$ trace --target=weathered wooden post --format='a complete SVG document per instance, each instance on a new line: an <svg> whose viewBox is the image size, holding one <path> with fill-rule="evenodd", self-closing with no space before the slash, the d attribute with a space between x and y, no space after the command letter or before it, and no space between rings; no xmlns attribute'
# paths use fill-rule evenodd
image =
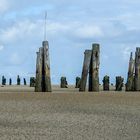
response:
<svg viewBox="0 0 140 140"><path fill-rule="evenodd" d="M5 78L6 77L2 76L2 85L5 85Z"/></svg>
<svg viewBox="0 0 140 140"><path fill-rule="evenodd" d="M19 75L17 77L17 85L20 85L20 80L21 82Z"/></svg>
<svg viewBox="0 0 140 140"><path fill-rule="evenodd" d="M42 87L44 92L51 92L52 91L51 86L50 70L50 66L49 51L49 46L48 41L43 41L43 45L42 43L43 47L43 87Z"/></svg>
<svg viewBox="0 0 140 140"><path fill-rule="evenodd" d="M134 80L135 86L135 91L140 91L140 48L136 48L135 59L135 82Z"/></svg>
<svg viewBox="0 0 140 140"><path fill-rule="evenodd" d="M35 83L36 83L35 77L30 77L30 87L35 87Z"/></svg>
<svg viewBox="0 0 140 140"><path fill-rule="evenodd" d="M42 92L42 63L43 59L42 61L43 57L42 59L43 53L43 49L41 48L43 47L39 48L39 52L37 52L37 56L36 67L36 80L35 91L38 92Z"/></svg>
<svg viewBox="0 0 140 140"><path fill-rule="evenodd" d="M60 79L61 82L60 87L63 88L68 88L68 83L66 79L66 77L61 77L61 81Z"/></svg>
<svg viewBox="0 0 140 140"><path fill-rule="evenodd" d="M100 45L98 44L93 44L92 47L92 55L90 64L89 77L89 91L93 91L98 92L99 90L99 72L100 58Z"/></svg>
<svg viewBox="0 0 140 140"><path fill-rule="evenodd" d="M80 77L76 77L76 79L75 88L79 88L80 86L81 78Z"/></svg>
<svg viewBox="0 0 140 140"><path fill-rule="evenodd" d="M122 91L123 84L124 80L125 79L120 76L117 76L116 79L116 91Z"/></svg>
<svg viewBox="0 0 140 140"><path fill-rule="evenodd" d="M49 51L49 44L47 40L46 39L46 29L47 17L47 13L45 13L45 25L44 40L42 43L42 47L40 49L39 53L37 53L37 58L36 73L36 86L35 91L38 92L50 92L52 91L51 86L50 70L50 66Z"/></svg>
<svg viewBox="0 0 140 140"><path fill-rule="evenodd" d="M24 80L24 85L27 85L26 79L24 77L23 82Z"/></svg>
<svg viewBox="0 0 140 140"><path fill-rule="evenodd" d="M109 85L110 83L109 76L106 75L103 79L103 90L105 91L109 91Z"/></svg>
<svg viewBox="0 0 140 140"><path fill-rule="evenodd" d="M92 51L90 50L86 50L84 54L84 60L82 73L80 85L79 91L85 91L86 89L87 78L89 70L90 62L91 64L91 59Z"/></svg>
<svg viewBox="0 0 140 140"><path fill-rule="evenodd" d="M126 91L134 91L134 74L135 64L135 60L133 58L133 53L131 52L129 63L128 74L128 76L126 86Z"/></svg>
<svg viewBox="0 0 140 140"><path fill-rule="evenodd" d="M37 52L37 56L36 71L36 82L35 91L38 92L51 92L51 84L50 71L50 67L49 52L49 48L48 41L43 41L42 46L39 50L39 52Z"/></svg>
<svg viewBox="0 0 140 140"><path fill-rule="evenodd" d="M2 85L6 85L6 79L3 75L2 78Z"/></svg>
<svg viewBox="0 0 140 140"><path fill-rule="evenodd" d="M12 79L10 77L9 81L9 85L12 85Z"/></svg>

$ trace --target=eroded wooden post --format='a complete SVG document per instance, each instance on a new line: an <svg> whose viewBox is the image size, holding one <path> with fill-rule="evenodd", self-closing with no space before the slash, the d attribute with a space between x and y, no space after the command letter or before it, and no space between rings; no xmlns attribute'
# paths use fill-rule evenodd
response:
<svg viewBox="0 0 140 140"><path fill-rule="evenodd" d="M103 90L105 91L109 91L109 85L110 83L109 76L106 75L103 79Z"/></svg>
<svg viewBox="0 0 140 140"><path fill-rule="evenodd" d="M126 91L133 91L134 89L134 74L135 64L135 60L133 58L133 53L131 52L129 63L128 74L126 86Z"/></svg>
<svg viewBox="0 0 140 140"><path fill-rule="evenodd" d="M20 85L21 80L18 74L17 79L17 85Z"/></svg>
<svg viewBox="0 0 140 140"><path fill-rule="evenodd" d="M61 77L60 83L61 81L60 86L62 88L68 88L68 83L66 77Z"/></svg>
<svg viewBox="0 0 140 140"><path fill-rule="evenodd" d="M36 71L36 82L35 91L38 92L49 92L53 91L51 89L51 84L50 71L50 67L49 52L49 46L48 41L43 41L42 46L39 50L39 52L37 52L37 56Z"/></svg>
<svg viewBox="0 0 140 140"><path fill-rule="evenodd" d="M46 92L51 92L52 90L51 85L50 70L50 66L49 51L49 46L48 41L43 41L43 45L42 43L43 47L43 83L44 81L43 86L43 91Z"/></svg>
<svg viewBox="0 0 140 140"><path fill-rule="evenodd" d="M80 86L81 78L80 77L76 77L76 79L75 88L79 88Z"/></svg>
<svg viewBox="0 0 140 140"><path fill-rule="evenodd" d="M9 85L12 85L12 79L10 77L9 81Z"/></svg>
<svg viewBox="0 0 140 140"><path fill-rule="evenodd" d="M80 85L79 91L85 91L86 89L87 78L89 70L89 68L91 60L92 51L90 50L86 50L84 54L84 60L82 73Z"/></svg>
<svg viewBox="0 0 140 140"><path fill-rule="evenodd" d="M6 85L6 79L3 75L2 78L2 85Z"/></svg>
<svg viewBox="0 0 140 140"><path fill-rule="evenodd" d="M89 79L89 91L93 91L98 92L99 90L99 72L100 58L100 45L98 44L93 44L92 47L92 55L90 64Z"/></svg>
<svg viewBox="0 0 140 140"><path fill-rule="evenodd" d="M140 48L136 48L135 61L135 89L136 91L140 91Z"/></svg>
<svg viewBox="0 0 140 140"><path fill-rule="evenodd" d="M38 92L42 92L42 65L43 59L42 61L43 57L42 59L43 53L43 48L41 48L43 47L39 48L39 52L37 52L37 56L36 65L36 78L35 91Z"/></svg>
<svg viewBox="0 0 140 140"><path fill-rule="evenodd" d="M117 76L116 79L116 91L122 91L123 84L124 80L125 79L120 76Z"/></svg>
<svg viewBox="0 0 140 140"><path fill-rule="evenodd" d="M36 81L35 77L30 77L30 87L35 87L36 83Z"/></svg>

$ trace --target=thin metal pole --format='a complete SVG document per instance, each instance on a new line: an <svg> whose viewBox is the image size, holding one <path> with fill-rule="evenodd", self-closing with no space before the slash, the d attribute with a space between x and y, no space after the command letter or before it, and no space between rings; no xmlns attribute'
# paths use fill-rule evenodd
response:
<svg viewBox="0 0 140 140"><path fill-rule="evenodd" d="M47 10L45 13L45 21L44 34L44 41L46 41L47 37L47 30L46 32L47 28L46 25L47 27Z"/></svg>

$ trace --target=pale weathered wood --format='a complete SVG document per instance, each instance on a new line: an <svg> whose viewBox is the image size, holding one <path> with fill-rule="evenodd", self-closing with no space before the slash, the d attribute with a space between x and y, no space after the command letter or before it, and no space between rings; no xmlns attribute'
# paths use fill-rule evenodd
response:
<svg viewBox="0 0 140 140"><path fill-rule="evenodd" d="M135 61L135 89L136 91L140 91L140 48L136 48Z"/></svg>
<svg viewBox="0 0 140 140"><path fill-rule="evenodd" d="M50 70L50 66L49 53L49 46L48 41L43 41L42 46L39 50L39 52L37 52L37 56L36 71L36 82L35 91L38 92L50 92L52 91L51 86Z"/></svg>
<svg viewBox="0 0 140 140"><path fill-rule="evenodd" d="M49 46L48 41L43 41L43 66L44 64L43 69L43 91L47 92L51 92L52 90L51 85L50 70L50 66L49 51Z"/></svg>
<svg viewBox="0 0 140 140"><path fill-rule="evenodd" d="M42 59L43 53L43 48L41 48L43 47L39 48L39 52L37 52L37 56L36 69L36 80L35 91L38 92L42 92L42 61L43 57Z"/></svg>
<svg viewBox="0 0 140 140"><path fill-rule="evenodd" d="M35 88L35 92L39 92L39 52L37 52L36 66L36 81Z"/></svg>
<svg viewBox="0 0 140 140"><path fill-rule="evenodd" d="M133 53L131 52L129 63L128 74L126 86L126 91L133 91L134 89L134 74L135 64L135 60L133 58Z"/></svg>
<svg viewBox="0 0 140 140"><path fill-rule="evenodd" d="M86 89L87 78L89 70L89 68L91 60L92 51L90 50L86 50L84 54L84 60L82 73L80 85L79 91L85 91Z"/></svg>

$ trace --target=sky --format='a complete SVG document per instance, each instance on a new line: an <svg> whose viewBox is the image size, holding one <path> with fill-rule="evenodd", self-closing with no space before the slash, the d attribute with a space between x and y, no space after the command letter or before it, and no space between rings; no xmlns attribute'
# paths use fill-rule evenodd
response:
<svg viewBox="0 0 140 140"><path fill-rule="evenodd" d="M51 78L53 84L59 84L61 76L66 76L69 84L75 84L75 76L81 76L82 68L84 57L84 51L87 49L91 49L93 43L99 43L101 51L100 58L101 56L100 69L100 82L102 83L103 76L108 75L110 76L110 82L115 82L115 76L123 76L126 80L128 69L128 64L130 53L131 51L135 52L136 47L140 47L140 7L139 9L140 1L138 0L69 0L0 0L0 65L0 78L3 74L7 79L11 77L15 81L18 74L21 78L25 77L28 81L31 76L35 76L36 66L36 53L41 46L44 39L44 15L46 10L48 14L47 21L47 40L49 41L51 70Z"/></svg>

